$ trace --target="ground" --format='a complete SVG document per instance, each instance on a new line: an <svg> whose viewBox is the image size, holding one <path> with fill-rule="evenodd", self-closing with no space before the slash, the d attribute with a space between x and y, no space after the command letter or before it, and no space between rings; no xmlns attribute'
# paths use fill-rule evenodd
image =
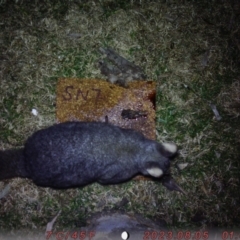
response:
<svg viewBox="0 0 240 240"><path fill-rule="evenodd" d="M156 121L158 141L173 141L179 146L179 156L172 164L172 174L187 194L167 191L163 186L150 181L132 181L121 185L105 186L94 184L81 189L57 190L37 187L29 181L24 179L7 180L0 183L0 190L10 186L8 193L0 199L0 230L19 229L27 229L45 231L47 222L62 210L53 228L62 230L84 225L90 214L107 209L121 209L130 213L139 213L154 219L164 219L171 228L180 229L203 229L207 227L237 227L240 223L239 165L240 133L240 77L239 73L240 45L240 5L238 1L186 1L119 1L105 0L101 1L59 0L49 1L5 0L0 3L0 149L19 148L34 131L55 123L56 82L59 77L103 78L96 64L100 57L99 47L110 47L123 56L143 68L149 79L157 82L157 116ZM31 112L34 107L39 113L36 117Z"/></svg>

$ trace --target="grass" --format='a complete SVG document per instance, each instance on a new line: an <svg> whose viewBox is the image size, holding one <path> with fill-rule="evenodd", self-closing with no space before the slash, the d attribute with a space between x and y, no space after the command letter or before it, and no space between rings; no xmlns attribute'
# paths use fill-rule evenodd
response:
<svg viewBox="0 0 240 240"><path fill-rule="evenodd" d="M174 141L179 147L179 156L172 164L172 173L176 180L187 192L187 196L168 191L160 184L142 181L138 182L134 181L115 186L101 186L94 184L81 189L63 190L59 191L36 187L29 181L22 179L7 180L0 183L0 189L7 184L11 185L11 192L0 200L0 231L12 229L39 229L43 231L47 223L61 210L63 210L55 225L56 229L68 229L85 225L90 214L107 209L121 209L131 213L140 213L147 217L164 219L170 227L181 229L185 228L202 229L206 227L238 227L240 210L239 177L239 136L240 132L239 121L240 88L239 69L239 23L238 4L233 2L199 1L185 1L180 3L159 1L54 1L1 1L0 6L1 20L0 31L0 142L1 150L21 146L26 138L36 130L55 123L55 90L58 77L103 78L95 64L100 57L98 50L100 46L110 46L120 54L139 65L146 71L148 78L157 82L157 112L156 125L159 141ZM222 118L217 122L208 102L215 104ZM202 66L203 55L210 49L208 65ZM32 108L36 108L40 113L38 117L30 115ZM82 34L80 38L69 38L68 33ZM195 222L191 219L199 214L204 216ZM188 164L183 170L178 169L181 163ZM122 198L127 198L127 203L121 207Z"/></svg>

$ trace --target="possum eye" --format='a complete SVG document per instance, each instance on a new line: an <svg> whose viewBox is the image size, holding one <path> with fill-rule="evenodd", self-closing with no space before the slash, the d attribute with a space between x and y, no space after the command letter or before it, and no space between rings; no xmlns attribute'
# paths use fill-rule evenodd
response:
<svg viewBox="0 0 240 240"><path fill-rule="evenodd" d="M155 177L159 177L163 175L163 173L162 169L156 167L152 167L152 168L147 169L147 171L151 176Z"/></svg>
<svg viewBox="0 0 240 240"><path fill-rule="evenodd" d="M159 150L162 155L166 157L170 157L174 156L177 152L177 148L176 144L172 143L162 143L160 148Z"/></svg>

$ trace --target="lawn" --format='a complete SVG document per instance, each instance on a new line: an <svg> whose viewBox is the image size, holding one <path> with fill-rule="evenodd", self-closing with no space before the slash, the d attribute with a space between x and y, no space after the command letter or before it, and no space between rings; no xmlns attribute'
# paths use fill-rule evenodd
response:
<svg viewBox="0 0 240 240"><path fill-rule="evenodd" d="M138 213L153 219L163 219L170 228L179 229L234 228L240 226L240 193L239 189L240 145L240 15L240 4L236 1L197 0L193 1L126 1L101 0L83 1L78 0L60 1L2 0L0 7L0 150L21 147L26 139L35 131L55 123L56 85L59 77L104 78L96 64L100 58L99 47L110 47L130 61L140 66L145 72L149 79L157 82L156 123L158 142L173 141L179 146L179 156L171 165L172 174L178 183L187 193L170 192L161 185L150 181L135 181L113 186L104 186L93 184L81 189L55 190L35 186L31 181L23 179L13 179L0 182L0 193L5 187L10 187L8 193L0 199L0 231L27 229L44 232L47 224L60 210L62 211L53 228L63 230L84 225L91 214L106 209L120 209L130 213ZM36 117L30 113L34 107L39 113ZM121 204L125 198L127 204Z"/></svg>

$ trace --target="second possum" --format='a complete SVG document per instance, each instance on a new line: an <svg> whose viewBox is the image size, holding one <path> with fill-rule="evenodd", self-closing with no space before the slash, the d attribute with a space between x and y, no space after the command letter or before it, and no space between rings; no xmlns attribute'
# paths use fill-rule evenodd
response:
<svg viewBox="0 0 240 240"><path fill-rule="evenodd" d="M176 145L171 143L161 144L146 138L140 133L133 130L120 128L107 123L95 122L68 122L57 124L45 129L35 132L26 142L24 148L0 151L0 180L17 177L29 178L37 185L45 187L60 188L69 188L83 186L95 182L102 184L114 184L123 182L128 180L139 174L152 177L157 179L169 171L171 157L175 157L177 150Z"/></svg>

